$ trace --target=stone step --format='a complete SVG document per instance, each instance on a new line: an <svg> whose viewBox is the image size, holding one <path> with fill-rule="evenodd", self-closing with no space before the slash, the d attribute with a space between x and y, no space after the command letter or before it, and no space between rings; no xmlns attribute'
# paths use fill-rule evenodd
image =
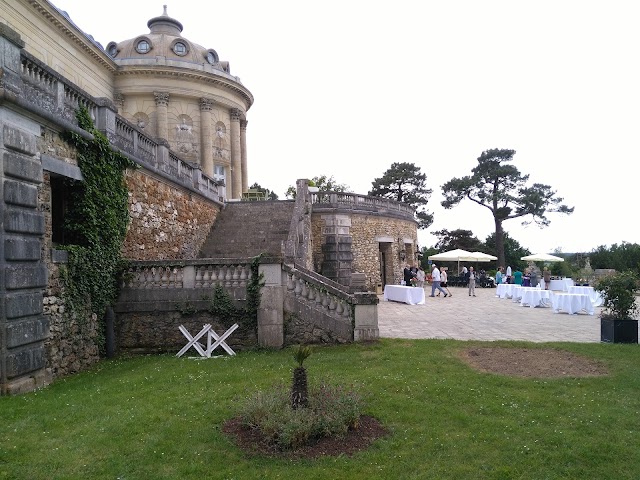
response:
<svg viewBox="0 0 640 480"><path fill-rule="evenodd" d="M281 255L282 243L287 240L295 201L262 201L260 202L237 202L227 203L220 213L200 251L198 257L205 258L247 256L253 256L263 253L277 256Z"/></svg>

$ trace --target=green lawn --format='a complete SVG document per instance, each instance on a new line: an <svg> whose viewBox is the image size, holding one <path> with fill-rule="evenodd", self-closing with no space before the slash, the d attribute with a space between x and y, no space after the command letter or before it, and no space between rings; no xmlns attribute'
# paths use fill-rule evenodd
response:
<svg viewBox="0 0 640 480"><path fill-rule="evenodd" d="M636 345L584 344L534 344L518 342L495 342L490 345L562 348L603 362L611 371L607 377L564 379L519 379L477 372L466 366L457 356L459 349L488 343L428 340L383 340L375 344L316 348L306 363L310 384L322 378L334 383L355 384L367 395L367 412L382 421L392 434L355 456L309 460L288 460L246 456L221 431L221 424L236 413L239 396L281 382L289 382L294 363L290 350L246 352L230 357L201 360L163 356L150 356L104 361L90 371L64 379L41 391L18 397L0 397L0 479L294 479L464 479L633 479L640 477L640 348Z"/></svg>

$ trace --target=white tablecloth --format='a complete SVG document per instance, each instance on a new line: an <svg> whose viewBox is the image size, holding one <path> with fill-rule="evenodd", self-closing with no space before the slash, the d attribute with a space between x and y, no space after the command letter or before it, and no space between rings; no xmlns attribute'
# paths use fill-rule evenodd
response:
<svg viewBox="0 0 640 480"><path fill-rule="evenodd" d="M411 305L418 304L425 304L425 292L423 288L417 287L411 287L396 285L386 285L384 289L384 293L383 297L384 301L394 301L406 303Z"/></svg>
<svg viewBox="0 0 640 480"><path fill-rule="evenodd" d="M512 298L513 294L513 291L515 287L519 287L519 285L513 284L499 284L496 288L496 296L500 298Z"/></svg>
<svg viewBox="0 0 640 480"><path fill-rule="evenodd" d="M590 286L570 286L568 293L584 294L589 296L590 299L594 306L602 306L603 300L601 293Z"/></svg>
<svg viewBox="0 0 640 480"><path fill-rule="evenodd" d="M557 291L568 292L570 287L574 285L573 279L569 278L565 278L560 280L551 280L549 290L553 290ZM544 280L541 280L540 284L543 289L545 288L545 284Z"/></svg>
<svg viewBox="0 0 640 480"><path fill-rule="evenodd" d="M594 307L588 295L582 294L560 293L554 293L551 297L552 307L554 312L558 312L562 310L570 314L574 314L579 312L584 311L590 315L594 315Z"/></svg>
<svg viewBox="0 0 640 480"><path fill-rule="evenodd" d="M523 291L520 303L523 306L528 306L532 308L540 306L547 306L551 305L551 296L554 294L549 290L543 290L536 288L530 288Z"/></svg>

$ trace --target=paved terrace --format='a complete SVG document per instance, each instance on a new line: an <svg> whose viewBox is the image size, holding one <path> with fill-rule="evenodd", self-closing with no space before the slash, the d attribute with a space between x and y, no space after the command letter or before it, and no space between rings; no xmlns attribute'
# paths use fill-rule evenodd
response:
<svg viewBox="0 0 640 480"><path fill-rule="evenodd" d="M431 286L426 291L426 301L424 305L410 305L394 302L384 301L381 294L378 313L380 336L390 338L401 338L416 339L425 338L492 341L499 340L518 340L536 342L600 342L600 318L601 307L596 307L594 315L583 313L571 315L564 313L553 313L550 307L523 307L509 299L502 299L495 297L496 288L476 288L476 297L470 297L466 288L458 287L449 287L454 296L445 298L441 297L430 298Z"/></svg>

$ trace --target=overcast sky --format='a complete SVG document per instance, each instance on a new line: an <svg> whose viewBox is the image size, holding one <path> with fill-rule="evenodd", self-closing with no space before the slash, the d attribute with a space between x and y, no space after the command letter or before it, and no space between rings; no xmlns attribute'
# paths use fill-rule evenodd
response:
<svg viewBox="0 0 640 480"><path fill-rule="evenodd" d="M534 253L590 251L600 245L640 241L636 210L640 191L640 80L638 54L640 43L640 3L634 0L440 1L327 0L316 2L295 0L191 1L112 0L100 6L85 0L53 0L54 5L67 11L76 24L103 45L148 33L147 20L161 14L166 3L169 15L184 24L184 38L216 51L256 99L247 116L249 179L275 191L281 197L294 180L326 174L351 187L352 192L367 194L374 179L383 175L393 162L410 162L420 167L434 193L427 208L435 214L434 225L418 234L420 246L432 246L436 239L429 231L466 228L483 241L495 229L490 211L467 200L451 210L442 209L440 187L451 178L469 175L482 151L493 148L515 149L514 165L533 182L549 184L576 211L570 216L550 214L550 228L522 227L517 218L504 223L505 231Z"/></svg>

